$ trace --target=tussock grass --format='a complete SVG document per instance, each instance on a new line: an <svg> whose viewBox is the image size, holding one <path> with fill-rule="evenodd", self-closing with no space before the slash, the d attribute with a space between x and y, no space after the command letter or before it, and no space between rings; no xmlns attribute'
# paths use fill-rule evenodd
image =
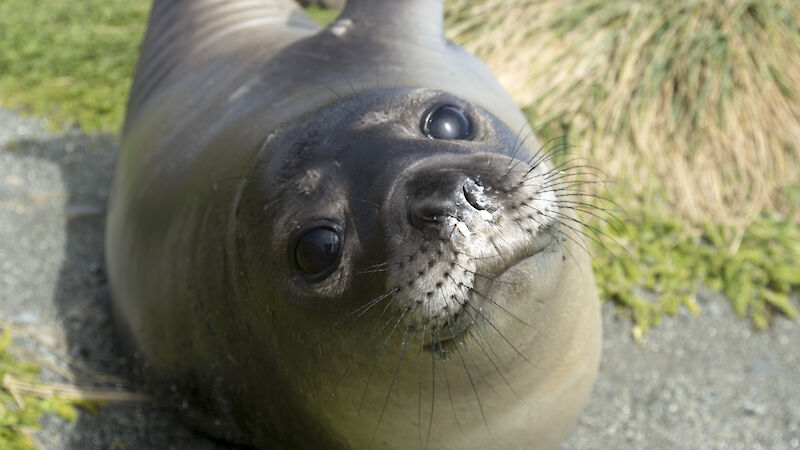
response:
<svg viewBox="0 0 800 450"><path fill-rule="evenodd" d="M666 194L662 199L668 209L696 224L707 220L744 227L766 208L789 212L793 209L781 189L797 178L800 143L800 2L789 0L677 0L669 2L622 0L577 0L569 2L554 0L447 0L449 35L485 60L519 104L526 108L533 124L546 124L549 135L567 135L567 140L612 178L630 188L639 200Z"/></svg>

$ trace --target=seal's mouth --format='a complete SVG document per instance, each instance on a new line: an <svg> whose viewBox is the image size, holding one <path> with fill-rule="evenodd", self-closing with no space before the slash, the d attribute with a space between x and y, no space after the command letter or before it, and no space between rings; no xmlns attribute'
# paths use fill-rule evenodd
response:
<svg viewBox="0 0 800 450"><path fill-rule="evenodd" d="M519 299L506 299L501 301L494 296L499 284L506 283L524 282L521 280L515 281L513 277L506 276L518 267L523 266L544 252L549 250L557 244L556 232L548 228L539 232L531 244L525 247L515 258L503 259L503 263L484 272L484 280L471 289L466 299L466 303L462 305L462 313L448 321L436 330L426 339L425 350L434 351L446 347L454 341L461 338L475 326L481 326L494 327L491 317L501 309L501 313L510 314L505 309L505 304L511 303Z"/></svg>

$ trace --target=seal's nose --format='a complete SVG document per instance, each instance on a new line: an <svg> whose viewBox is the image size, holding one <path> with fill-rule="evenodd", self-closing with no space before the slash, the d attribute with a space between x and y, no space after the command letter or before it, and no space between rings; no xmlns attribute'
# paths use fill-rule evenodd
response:
<svg viewBox="0 0 800 450"><path fill-rule="evenodd" d="M433 227L439 227L445 224L448 218L452 218L460 220L465 216L466 210L484 209L476 194L480 189L476 182L463 173L457 172L437 172L415 179L413 188L409 190L411 194L409 198L408 209L411 223L418 229Z"/></svg>

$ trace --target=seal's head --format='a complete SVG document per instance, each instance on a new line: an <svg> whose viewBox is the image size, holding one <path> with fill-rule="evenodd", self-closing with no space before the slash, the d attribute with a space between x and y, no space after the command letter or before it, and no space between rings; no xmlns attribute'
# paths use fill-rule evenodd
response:
<svg viewBox="0 0 800 450"><path fill-rule="evenodd" d="M253 356L237 364L235 370L249 373L233 409L252 412L239 420L274 437L299 426L306 434L326 436L338 445L359 448L402 442L415 435L433 447L473 447L491 438L491 446L501 448L547 446L557 442L574 422L589 393L599 357L599 330L595 290L587 256L577 243L574 213L558 195L564 190L563 172L557 171L541 151L484 109L438 90L393 88L376 90L331 104L269 135L242 189L235 212L237 255L234 272L243 279L230 313L246 337L233 345L245 345L232 354Z"/></svg>

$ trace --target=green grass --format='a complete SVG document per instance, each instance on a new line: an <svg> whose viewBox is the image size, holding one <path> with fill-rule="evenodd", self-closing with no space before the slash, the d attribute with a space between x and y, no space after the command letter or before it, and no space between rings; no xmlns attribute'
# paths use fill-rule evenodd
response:
<svg viewBox="0 0 800 450"><path fill-rule="evenodd" d="M86 131L117 131L122 123L127 96L136 61L138 47L144 33L150 2L141 0L84 0L80 1L42 0L33 3L28 0L3 0L0 4L0 40L3 44L0 53L0 100L4 106L21 109L29 114L48 118L54 128L78 127ZM309 15L321 25L334 20L338 12L315 7L308 10Z"/></svg>
<svg viewBox="0 0 800 450"><path fill-rule="evenodd" d="M30 114L49 118L53 127L68 127L77 126L88 131L104 130L115 131L121 126L130 82L136 61L136 53L144 31L149 2L140 0L86 0L76 1L54 0L1 0L0 8L0 98L4 106L21 109Z"/></svg>
<svg viewBox="0 0 800 450"><path fill-rule="evenodd" d="M705 223L697 226L657 207L628 202L628 210L620 215L625 219L604 221L590 218L588 227L593 238L593 261L601 298L616 302L624 314L631 316L634 322L633 335L638 340L666 314L673 315L682 307L697 315L702 311L695 297L699 288L704 287L723 294L728 298L737 314L750 319L755 329L766 329L777 312L793 319L798 319L798 309L789 296L800 288L800 229L794 220L774 213L763 213L745 227L737 228Z"/></svg>
<svg viewBox="0 0 800 450"><path fill-rule="evenodd" d="M331 22L336 18L340 11L320 8L315 6L306 9L306 12L314 21L323 26Z"/></svg>
<svg viewBox="0 0 800 450"><path fill-rule="evenodd" d="M20 362L9 350L12 345L12 337L8 330L0 331L0 445L3 449L14 450L22 450L35 449L34 445L22 430L28 429L32 430L39 429L38 421L42 414L47 413L56 414L66 420L73 421L77 418L77 411L71 402L55 398L38 398L27 395L23 396L24 406L20 408L11 392L3 386L2 381L6 375L25 380L35 380L39 372L40 368L36 365Z"/></svg>

